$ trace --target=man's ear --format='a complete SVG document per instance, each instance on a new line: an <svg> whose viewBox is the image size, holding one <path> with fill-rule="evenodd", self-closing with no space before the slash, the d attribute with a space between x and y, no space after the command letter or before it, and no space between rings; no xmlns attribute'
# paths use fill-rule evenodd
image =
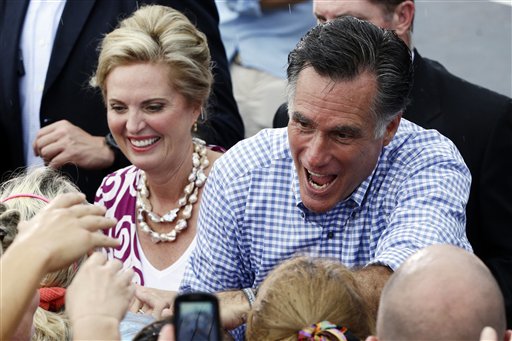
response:
<svg viewBox="0 0 512 341"><path fill-rule="evenodd" d="M371 335L367 337L365 341L379 341L378 337L376 336Z"/></svg>
<svg viewBox="0 0 512 341"><path fill-rule="evenodd" d="M384 134L383 145L386 146L390 143L394 136L399 126L402 114L399 114L386 126L386 130Z"/></svg>
<svg viewBox="0 0 512 341"><path fill-rule="evenodd" d="M404 35L408 34L409 31L412 30L413 23L415 10L415 6L413 0L407 0L400 3L395 9L393 16L393 29L396 31L397 35L403 39Z"/></svg>

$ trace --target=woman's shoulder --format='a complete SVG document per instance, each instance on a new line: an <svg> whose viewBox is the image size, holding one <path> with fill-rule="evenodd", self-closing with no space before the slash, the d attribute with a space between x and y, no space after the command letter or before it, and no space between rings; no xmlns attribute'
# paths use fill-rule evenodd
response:
<svg viewBox="0 0 512 341"><path fill-rule="evenodd" d="M131 181L135 180L138 175L139 171L139 169L133 165L129 165L129 166L119 169L109 174L104 178L103 182L104 184L107 180L111 181L115 179L120 180L124 182L127 181Z"/></svg>
<svg viewBox="0 0 512 341"><path fill-rule="evenodd" d="M130 197L134 196L134 191L137 181L139 174L139 169L132 165L123 168L118 170L106 176L103 180L96 194L96 201L98 201L101 196L105 200L113 196L126 196L126 195Z"/></svg>

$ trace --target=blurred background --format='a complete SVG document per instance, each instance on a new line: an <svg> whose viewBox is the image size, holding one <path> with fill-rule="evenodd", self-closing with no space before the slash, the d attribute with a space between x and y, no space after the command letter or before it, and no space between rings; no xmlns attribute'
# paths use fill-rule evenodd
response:
<svg viewBox="0 0 512 341"><path fill-rule="evenodd" d="M489 0L416 0L416 13L413 40L421 55L438 61L442 64L452 73L467 80L505 95L512 97L512 0L493 1Z"/></svg>

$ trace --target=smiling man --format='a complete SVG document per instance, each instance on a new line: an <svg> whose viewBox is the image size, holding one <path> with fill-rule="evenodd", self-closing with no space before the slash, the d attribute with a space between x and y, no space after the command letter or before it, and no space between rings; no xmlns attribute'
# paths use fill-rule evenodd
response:
<svg viewBox="0 0 512 341"><path fill-rule="evenodd" d="M182 290L220 291L228 289L256 288L272 268L282 261L298 253L334 258L353 269L369 308L376 313L380 291L392 272L410 255L420 248L437 243L448 243L471 250L465 234L465 209L471 181L470 174L455 146L447 139L435 131L425 130L401 118L401 114L406 105L411 83L411 58L408 47L393 33L352 17L345 17L317 26L307 34L290 54L288 70L288 103L292 117L288 128L266 130L238 144L219 159L212 169L201 202L197 246L191 258L182 286ZM241 318L250 305L243 298L227 303L220 294L225 323L227 312L236 311ZM252 295L244 290L250 300Z"/></svg>

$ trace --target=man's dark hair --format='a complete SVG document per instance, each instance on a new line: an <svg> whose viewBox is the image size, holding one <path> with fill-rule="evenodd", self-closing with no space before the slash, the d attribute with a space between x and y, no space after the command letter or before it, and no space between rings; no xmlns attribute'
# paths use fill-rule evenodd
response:
<svg viewBox="0 0 512 341"><path fill-rule="evenodd" d="M410 52L405 43L392 31L382 29L370 23L350 16L346 16L315 26L300 40L295 49L290 52L288 59L288 97L289 107L293 109L293 104L298 77L300 72L306 68L311 67L322 77L329 77L333 82L344 81L350 81L366 72L375 75L377 82L377 94L372 105L372 113L376 120L376 129L375 134L378 138L383 134L388 123L406 107L412 82L412 62Z"/></svg>

